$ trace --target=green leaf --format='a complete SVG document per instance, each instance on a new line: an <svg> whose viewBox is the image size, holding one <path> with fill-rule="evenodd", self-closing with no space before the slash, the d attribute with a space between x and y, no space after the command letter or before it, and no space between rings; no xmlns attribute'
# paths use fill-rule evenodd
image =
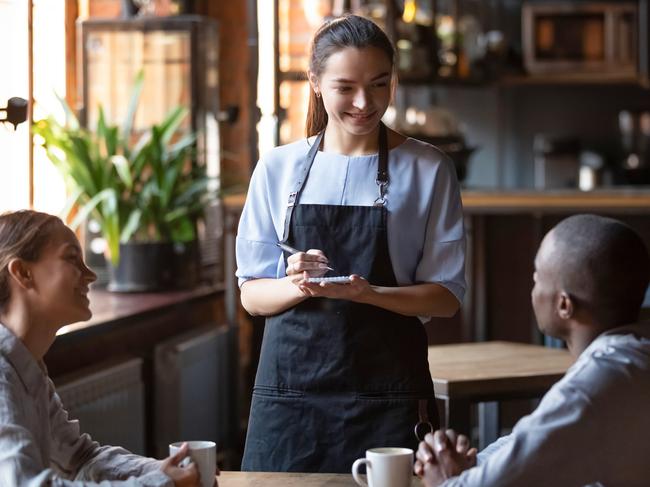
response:
<svg viewBox="0 0 650 487"><path fill-rule="evenodd" d="M135 80L131 94L126 116L122 126L122 135L124 146L128 148L130 140L131 133L141 93L144 83L144 70L141 69L137 74Z"/></svg>
<svg viewBox="0 0 650 487"><path fill-rule="evenodd" d="M120 155L115 155L110 157L110 161L116 169L117 173L127 189L131 190L133 187L133 179L131 173L131 169L128 161L124 156Z"/></svg>
<svg viewBox="0 0 650 487"><path fill-rule="evenodd" d="M83 189L76 187L72 193L67 199L63 209L61 210L60 215L61 219L65 221L67 220L74 206L83 194Z"/></svg>
<svg viewBox="0 0 650 487"><path fill-rule="evenodd" d="M123 229L120 239L120 242L125 243L132 239L133 234L137 231L142 219L142 211L138 209L134 209L130 214L126 224Z"/></svg>
<svg viewBox="0 0 650 487"><path fill-rule="evenodd" d="M170 151L171 157L176 157L179 155L184 154L193 148L196 138L195 134L188 134L184 136L177 142L170 147Z"/></svg>
<svg viewBox="0 0 650 487"><path fill-rule="evenodd" d="M190 218L184 218L179 220L172 226L171 237L172 241L181 242L188 242L194 240L196 237L195 226Z"/></svg>
<svg viewBox="0 0 650 487"><path fill-rule="evenodd" d="M184 107L180 106L171 110L164 120L159 126L162 142L165 144L169 143L172 137L179 127L188 113L188 110Z"/></svg>
<svg viewBox="0 0 650 487"><path fill-rule="evenodd" d="M55 93L56 97L62 106L65 112L66 116L66 126L74 130L79 130L80 126L78 119L64 98Z"/></svg>
<svg viewBox="0 0 650 487"><path fill-rule="evenodd" d="M175 205L185 205L196 201L205 195L211 180L207 178L197 180L190 184L188 188L174 200Z"/></svg>
<svg viewBox="0 0 650 487"><path fill-rule="evenodd" d="M116 200L117 197L113 188L108 188L101 191L88 200L85 204L80 207L79 212L70 225L73 230L77 228L95 209L98 205L104 201L111 200ZM100 222L110 215L100 214L100 218L97 219Z"/></svg>

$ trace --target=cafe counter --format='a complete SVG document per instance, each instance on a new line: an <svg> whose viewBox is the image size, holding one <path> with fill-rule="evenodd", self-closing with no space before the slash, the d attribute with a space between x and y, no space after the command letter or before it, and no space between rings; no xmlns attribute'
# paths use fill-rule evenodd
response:
<svg viewBox="0 0 650 487"><path fill-rule="evenodd" d="M462 191L463 206L466 213L475 214L493 214L543 212L548 213L589 212L624 213L650 213L650 188L641 189L625 187L621 188L602 189L586 192L575 190L547 190L543 191L529 190L486 190L466 189Z"/></svg>
<svg viewBox="0 0 650 487"><path fill-rule="evenodd" d="M492 191L465 189L462 194L468 243L466 263L468 286L461 316L456 319L462 321L457 336L449 337L449 341L507 340L528 343L541 343L544 339L537 329L530 300L535 255L543 237L560 220L577 213L593 213L620 219L635 228L650 249L650 189L623 187L584 192L576 190L556 190L536 191L532 190Z"/></svg>

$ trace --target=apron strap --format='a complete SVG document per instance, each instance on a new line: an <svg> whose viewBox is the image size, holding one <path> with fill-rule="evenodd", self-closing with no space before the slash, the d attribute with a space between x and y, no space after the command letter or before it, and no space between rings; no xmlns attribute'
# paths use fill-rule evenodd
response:
<svg viewBox="0 0 650 487"><path fill-rule="evenodd" d="M387 130L385 125L381 122L379 124L379 135L378 158L379 158L377 175L376 182L386 184L388 183L388 167Z"/></svg>
<svg viewBox="0 0 650 487"><path fill-rule="evenodd" d="M374 206L384 206L386 202L385 194L386 194L388 183L388 155L387 130L384 124L380 121L379 126L379 144L378 163L378 167L376 179L376 183L379 188L379 197L374 202Z"/></svg>
<svg viewBox="0 0 650 487"><path fill-rule="evenodd" d="M299 197L310 170L321 144L324 134L324 129L317 136L309 151L298 168L298 175L288 199L283 232L282 243L287 243L289 235L290 224L294 208L297 206ZM374 203L375 206L384 206L386 200L385 198L388 182L388 167L387 130L384 124L380 121L379 126L379 141L378 166L376 182L379 187L379 196Z"/></svg>
<svg viewBox="0 0 650 487"><path fill-rule="evenodd" d="M300 193L309 174L309 172L321 144L324 134L324 130L318 134L305 158L302 160L302 164L298 168L298 175L288 199L283 232L282 243L286 243L288 239L289 235L290 224L294 207L298 204L298 200Z"/></svg>

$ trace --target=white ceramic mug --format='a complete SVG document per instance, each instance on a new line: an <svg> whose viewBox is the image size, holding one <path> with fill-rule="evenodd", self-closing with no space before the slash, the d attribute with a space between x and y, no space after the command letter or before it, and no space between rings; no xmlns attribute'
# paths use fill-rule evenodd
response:
<svg viewBox="0 0 650 487"><path fill-rule="evenodd" d="M358 459L352 464L352 474L355 481L360 485L366 487L410 487L413 474L413 450L406 448L387 447L383 448L374 448L366 451L366 457ZM358 471L360 466L365 464L368 482L367 485L360 476Z"/></svg>
<svg viewBox="0 0 650 487"><path fill-rule="evenodd" d="M176 454L181 447L183 443L187 443L189 448L189 456L192 462L196 464L200 475L201 487L213 487L215 482L216 470L216 443L211 441L189 441L185 442L177 442L169 445L169 452L170 456Z"/></svg>

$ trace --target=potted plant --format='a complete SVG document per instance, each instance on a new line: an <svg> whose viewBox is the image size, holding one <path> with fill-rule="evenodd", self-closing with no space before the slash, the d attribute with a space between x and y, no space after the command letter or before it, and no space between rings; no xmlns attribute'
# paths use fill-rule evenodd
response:
<svg viewBox="0 0 650 487"><path fill-rule="evenodd" d="M32 130L40 137L49 158L65 177L70 193L65 213L74 207L78 211L70 226L75 228L90 217L98 223L107 245L105 255L109 268L109 291L144 291L166 289L195 283L198 269L197 223L210 199L216 198L216 182L207 176L204 168L192 162L196 137L193 133L181 135L179 128L187 113L186 109L179 107L172 110L161 122L150 127L133 142L133 121L144 79L141 72L136 79L124 123L119 127L106 122L103 110L100 106L97 124L94 130L83 129L65 101L61 100L67 118L63 125L52 116L36 122Z"/></svg>

